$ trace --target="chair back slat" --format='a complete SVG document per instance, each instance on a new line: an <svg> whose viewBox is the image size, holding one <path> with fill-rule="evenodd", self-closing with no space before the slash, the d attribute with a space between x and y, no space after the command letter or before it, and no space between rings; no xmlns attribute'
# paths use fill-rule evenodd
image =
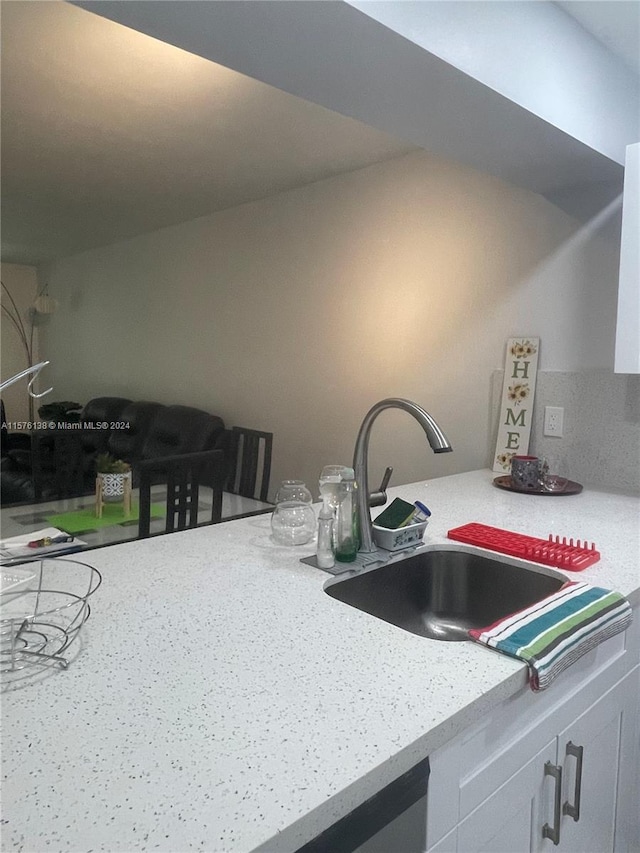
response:
<svg viewBox="0 0 640 853"><path fill-rule="evenodd" d="M61 430L53 429L31 432L31 470L36 501L41 501L46 486L49 498L62 499L83 495L84 490L84 478L82 444L83 430Z"/></svg>
<svg viewBox="0 0 640 853"><path fill-rule="evenodd" d="M144 473L140 471L139 506L139 538L146 538L150 536L151 505L150 488L150 481L147 474L147 478L143 486Z"/></svg>
<svg viewBox="0 0 640 853"><path fill-rule="evenodd" d="M269 488L273 437L272 433L234 426L232 430L233 441L231 442L235 456L235 466L231 480L228 486L229 491L244 497L251 498L266 502Z"/></svg>
<svg viewBox="0 0 640 853"><path fill-rule="evenodd" d="M143 461L139 464L140 487L139 516L139 538L147 538L150 534L151 510L151 486L158 483L158 474L167 482L165 534L198 526L198 519L200 495L200 484L206 482L212 489L212 499L211 516L205 523L210 524L221 521L224 471L224 454L220 449L196 453L179 455Z"/></svg>
<svg viewBox="0 0 640 853"><path fill-rule="evenodd" d="M255 491L258 467L259 445L259 440L256 436L245 434L241 436L241 449L242 463L240 471L240 490L242 494L248 494L253 495Z"/></svg>

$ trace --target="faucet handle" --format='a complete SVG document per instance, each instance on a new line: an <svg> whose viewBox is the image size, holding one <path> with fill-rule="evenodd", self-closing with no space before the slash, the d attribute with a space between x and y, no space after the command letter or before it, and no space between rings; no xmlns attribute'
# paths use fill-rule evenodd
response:
<svg viewBox="0 0 640 853"><path fill-rule="evenodd" d="M372 507L383 506L387 501L386 489L389 483L393 471L393 467L386 467L378 492L377 490L369 495L369 506Z"/></svg>

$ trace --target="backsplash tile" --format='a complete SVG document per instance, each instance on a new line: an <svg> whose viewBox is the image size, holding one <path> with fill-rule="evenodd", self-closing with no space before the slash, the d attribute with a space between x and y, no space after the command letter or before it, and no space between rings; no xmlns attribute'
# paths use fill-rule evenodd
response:
<svg viewBox="0 0 640 853"><path fill-rule="evenodd" d="M640 375L615 374L608 369L578 372L538 372L533 420L529 451L534 455L547 457L551 471L559 473L581 483L640 493ZM491 445L488 451L487 464L490 468L497 432L503 371L495 370L491 378ZM564 407L564 436L560 438L543 437L544 408L549 405Z"/></svg>

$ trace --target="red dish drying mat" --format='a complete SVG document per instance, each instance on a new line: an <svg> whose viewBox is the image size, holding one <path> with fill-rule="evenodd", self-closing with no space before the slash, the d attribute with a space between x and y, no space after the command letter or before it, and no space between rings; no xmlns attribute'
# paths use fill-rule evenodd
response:
<svg viewBox="0 0 640 853"><path fill-rule="evenodd" d="M448 531L448 538L481 547L501 553L569 571L581 571L600 560L600 554L595 548L595 544L576 540L556 537L550 534L548 540L529 536L478 523L470 523Z"/></svg>

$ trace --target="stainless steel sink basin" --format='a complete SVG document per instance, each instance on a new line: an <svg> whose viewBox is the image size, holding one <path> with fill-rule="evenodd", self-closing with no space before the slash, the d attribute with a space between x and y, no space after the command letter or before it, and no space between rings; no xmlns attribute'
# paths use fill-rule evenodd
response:
<svg viewBox="0 0 640 853"><path fill-rule="evenodd" d="M556 591L564 584L566 579L519 566L498 555L494 558L454 547L423 551L406 558L327 585L324 591L330 596L369 614L417 635L439 640L460 641L469 639L467 633L470 628L483 627Z"/></svg>

